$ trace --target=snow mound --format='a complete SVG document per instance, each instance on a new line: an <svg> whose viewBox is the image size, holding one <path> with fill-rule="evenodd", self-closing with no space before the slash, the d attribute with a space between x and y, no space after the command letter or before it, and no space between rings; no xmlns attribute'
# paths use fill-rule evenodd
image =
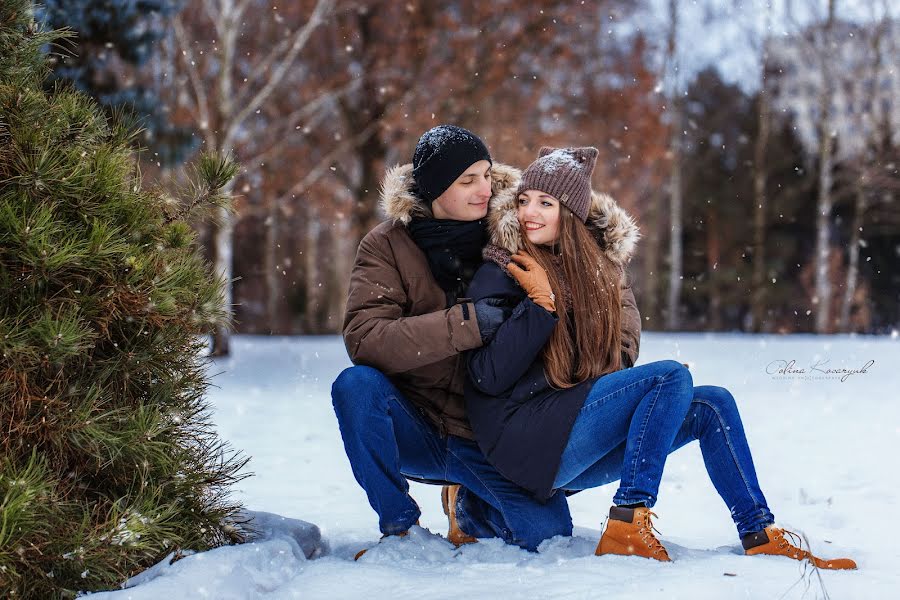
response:
<svg viewBox="0 0 900 600"><path fill-rule="evenodd" d="M189 552L187 556L172 563L173 553L151 568L128 580L121 591L92 594L91 597L137 600L156 600L162 598L210 598L218 600L246 599L267 596L287 586L303 571L308 560L326 555L329 549L316 525L297 519L292 519L268 512L246 511L242 516L250 519L257 536L248 543L217 548L203 553Z"/></svg>

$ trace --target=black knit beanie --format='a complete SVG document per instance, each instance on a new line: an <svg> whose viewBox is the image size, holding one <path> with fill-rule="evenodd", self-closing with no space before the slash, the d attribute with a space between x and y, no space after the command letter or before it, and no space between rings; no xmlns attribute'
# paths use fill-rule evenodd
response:
<svg viewBox="0 0 900 600"><path fill-rule="evenodd" d="M471 165L481 160L493 161L484 142L473 133L463 128L451 125L439 125L429 130L422 135L416 146L413 159L413 176L419 197L430 204L442 194Z"/></svg>

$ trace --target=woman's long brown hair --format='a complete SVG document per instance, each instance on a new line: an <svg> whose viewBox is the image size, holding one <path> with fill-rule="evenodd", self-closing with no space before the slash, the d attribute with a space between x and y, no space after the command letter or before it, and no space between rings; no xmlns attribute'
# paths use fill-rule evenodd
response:
<svg viewBox="0 0 900 600"><path fill-rule="evenodd" d="M550 384L558 388L568 388L588 379L619 370L621 363L621 301L620 280L624 275L621 269L608 258L587 226L566 207L560 204L560 225L558 242L553 249L531 243L523 233L524 249L547 271L551 286L556 296L559 320L551 337L543 351L544 365ZM567 284L571 297L565 298L563 281Z"/></svg>

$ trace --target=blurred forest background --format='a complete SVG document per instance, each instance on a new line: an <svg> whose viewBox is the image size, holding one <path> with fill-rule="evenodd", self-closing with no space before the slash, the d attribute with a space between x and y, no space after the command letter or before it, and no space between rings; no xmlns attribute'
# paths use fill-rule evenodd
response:
<svg viewBox="0 0 900 600"><path fill-rule="evenodd" d="M379 183L386 167L410 161L418 135L437 123L453 123L472 129L488 143L495 160L525 168L541 145L595 145L601 152L593 182L635 216L644 236L630 270L646 330L895 333L900 323L900 52L900 8L890 0L689 1L685 0L518 1L264 0L45 0L38 12L53 27L68 27L79 32L66 58L54 62L55 76L91 94L112 112L126 106L144 125L142 171L146 182L167 190L184 181L184 163L202 148L233 153L242 166L233 184L234 211L196 225L217 268L227 279L240 334L328 334L340 331L349 273L360 238L378 222ZM218 333L214 352L228 353L228 333Z"/></svg>

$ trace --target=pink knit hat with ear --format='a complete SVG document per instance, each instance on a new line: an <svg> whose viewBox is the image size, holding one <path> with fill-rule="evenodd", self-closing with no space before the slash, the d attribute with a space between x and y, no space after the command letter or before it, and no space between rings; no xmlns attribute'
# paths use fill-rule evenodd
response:
<svg viewBox="0 0 900 600"><path fill-rule="evenodd" d="M566 148L541 147L539 157L524 172L516 194L529 190L537 190L553 196L583 221L586 222L591 204L591 176L596 164L599 151L594 147Z"/></svg>

